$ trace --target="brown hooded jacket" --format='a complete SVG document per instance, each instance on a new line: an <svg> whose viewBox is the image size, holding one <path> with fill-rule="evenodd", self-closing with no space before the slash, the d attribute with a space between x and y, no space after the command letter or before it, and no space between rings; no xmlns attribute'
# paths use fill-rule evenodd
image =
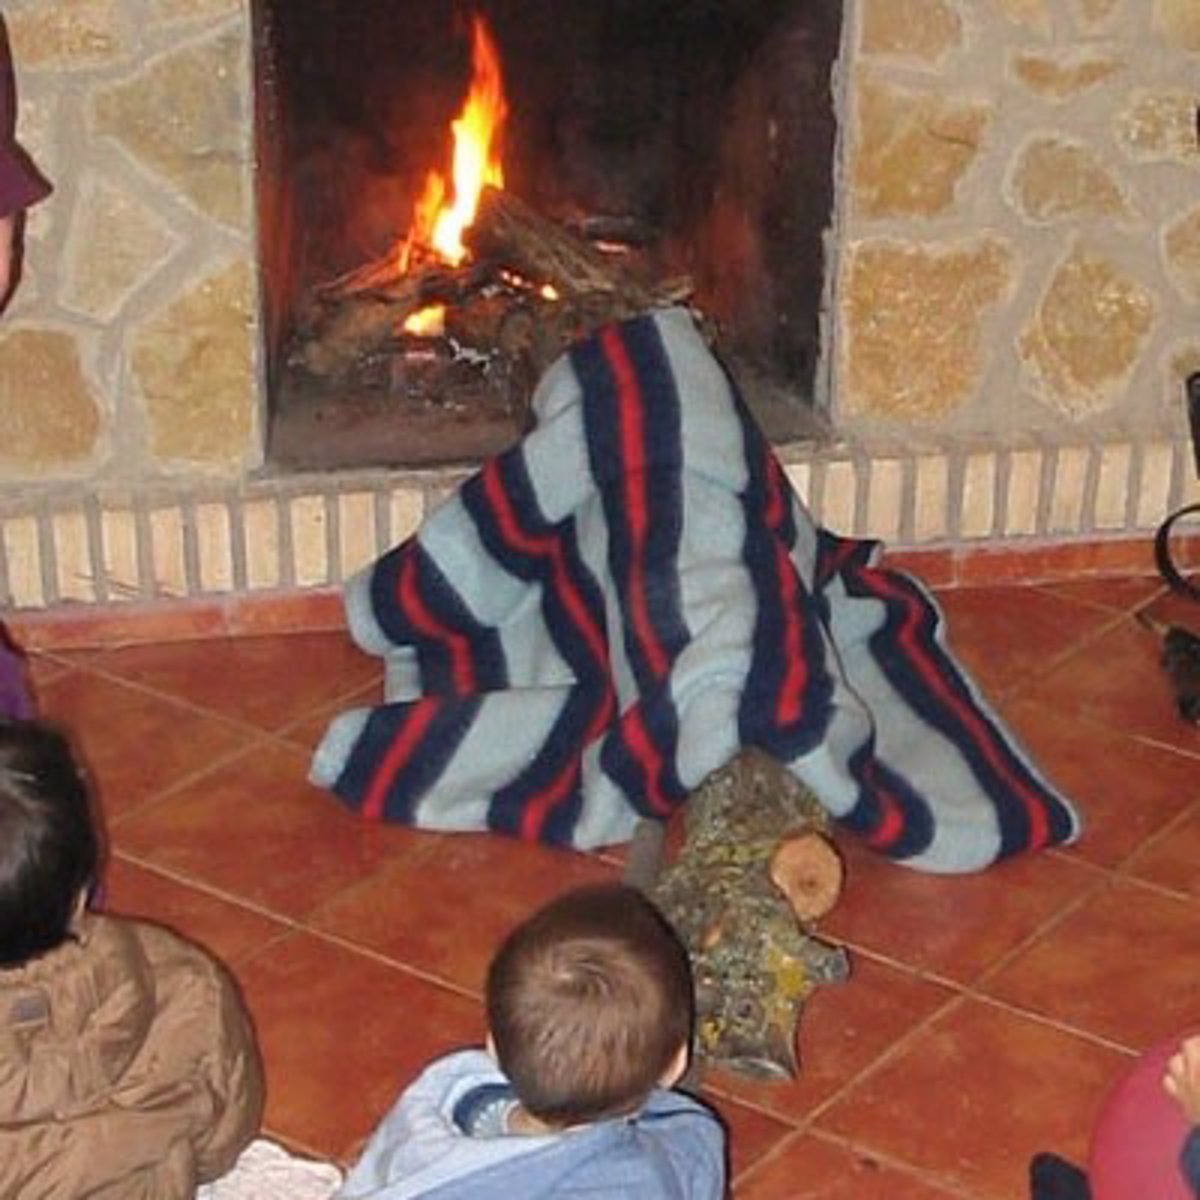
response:
<svg viewBox="0 0 1200 1200"><path fill-rule="evenodd" d="M76 938L23 967L0 972L0 1196L22 1200L171 1200L193 1197L196 1186L224 1174L258 1130L263 1098L262 1070L249 1020L230 977L207 954L163 928L126 919L84 914L78 922Z"/></svg>

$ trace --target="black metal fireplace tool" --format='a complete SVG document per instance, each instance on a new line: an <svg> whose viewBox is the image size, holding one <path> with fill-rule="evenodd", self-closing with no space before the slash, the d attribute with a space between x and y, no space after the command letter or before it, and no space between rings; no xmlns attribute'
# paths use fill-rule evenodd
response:
<svg viewBox="0 0 1200 1200"><path fill-rule="evenodd" d="M1163 645L1161 662L1173 686L1179 715L1191 723L1200 722L1200 635L1175 624L1161 629L1139 614L1144 623L1161 635ZM1171 590L1200 603L1200 590L1195 577L1187 578L1174 563L1171 550L1171 536L1178 522L1190 516L1200 515L1200 503L1191 503L1171 513L1158 529L1155 539L1155 560L1158 571ZM1187 377L1185 388L1187 409L1197 475L1200 476L1200 371Z"/></svg>

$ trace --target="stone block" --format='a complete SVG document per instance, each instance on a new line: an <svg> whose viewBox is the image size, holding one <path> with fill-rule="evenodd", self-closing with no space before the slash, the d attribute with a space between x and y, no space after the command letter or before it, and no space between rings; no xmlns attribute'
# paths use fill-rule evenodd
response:
<svg viewBox="0 0 1200 1200"><path fill-rule="evenodd" d="M962 407L974 393L983 368L982 323L986 310L1002 296L1009 281L1010 253L1005 245L992 239L977 244L941 246L879 242L852 247L846 258L842 291L844 322L841 371L843 412L850 414L885 417L911 422L939 418Z"/></svg>
<svg viewBox="0 0 1200 1200"><path fill-rule="evenodd" d="M851 198L854 210L865 218L906 217L931 217L948 212L955 204L958 186L977 157L991 114L989 106L965 96L899 88L861 76L856 109L857 131L850 171Z"/></svg>
<svg viewBox="0 0 1200 1200"><path fill-rule="evenodd" d="M1074 223L1085 218L1105 217L1126 220L1130 214L1129 204L1118 183L1089 147L1057 137L1039 137L1025 146L1016 159L1010 183L1013 206L1027 219L1041 224L1066 220Z"/></svg>
<svg viewBox="0 0 1200 1200"><path fill-rule="evenodd" d="M83 466L94 458L101 427L100 402L83 372L77 343L71 334L48 329L18 327L0 335L0 423L5 435L0 441L0 471L22 476L54 474L57 468Z"/></svg>
<svg viewBox="0 0 1200 1200"><path fill-rule="evenodd" d="M1076 419L1112 408L1121 396L1136 365L1158 309L1154 296L1107 258L1076 246L1058 266L1020 339L1021 356L1034 393L1052 411Z"/></svg>

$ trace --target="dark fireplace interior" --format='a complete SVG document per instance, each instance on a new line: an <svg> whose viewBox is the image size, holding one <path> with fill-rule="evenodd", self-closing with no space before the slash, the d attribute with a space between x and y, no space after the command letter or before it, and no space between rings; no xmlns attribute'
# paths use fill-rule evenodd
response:
<svg viewBox="0 0 1200 1200"><path fill-rule="evenodd" d="M463 103L472 73L471 18L481 15L498 50L508 113L502 136L505 193L650 280L691 280L690 300L767 434L777 441L810 435L822 424L813 404L833 181L835 126L831 79L840 41L841 0L477 0L470 8L437 0L255 0L259 209L272 465L289 469L428 465L476 461L518 438L534 377L476 347L466 353L453 337L418 338L396 329L332 371L313 367L314 313L327 314L328 285L373 263L393 263L428 170L448 165L451 122Z"/></svg>

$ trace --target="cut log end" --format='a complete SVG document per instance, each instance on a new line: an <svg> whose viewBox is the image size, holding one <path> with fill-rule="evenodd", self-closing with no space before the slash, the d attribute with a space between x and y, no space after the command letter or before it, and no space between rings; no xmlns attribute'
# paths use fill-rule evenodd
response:
<svg viewBox="0 0 1200 1200"><path fill-rule="evenodd" d="M771 880L787 899L798 920L802 922L815 921L831 911L840 896L844 875L843 863L832 843L821 833L809 831L783 838L772 854L768 867Z"/></svg>

